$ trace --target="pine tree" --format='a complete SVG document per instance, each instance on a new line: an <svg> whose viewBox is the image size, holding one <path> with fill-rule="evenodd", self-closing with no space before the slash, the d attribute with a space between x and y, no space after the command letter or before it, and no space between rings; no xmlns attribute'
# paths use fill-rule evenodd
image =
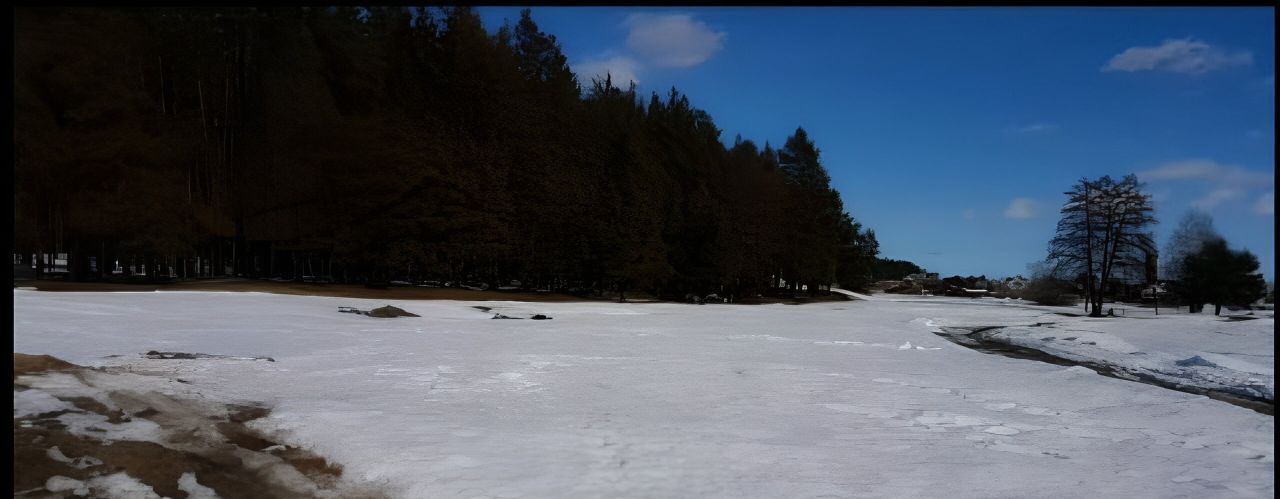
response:
<svg viewBox="0 0 1280 499"><path fill-rule="evenodd" d="M1180 295L1191 303L1192 312L1199 312L1203 302L1215 304L1215 315L1220 315L1222 306L1246 306L1266 296L1266 284L1259 270L1258 258L1247 251L1234 251L1229 249L1225 240L1220 238L1203 243L1198 251L1186 256L1181 262L1179 273L1181 278L1177 286Z"/></svg>

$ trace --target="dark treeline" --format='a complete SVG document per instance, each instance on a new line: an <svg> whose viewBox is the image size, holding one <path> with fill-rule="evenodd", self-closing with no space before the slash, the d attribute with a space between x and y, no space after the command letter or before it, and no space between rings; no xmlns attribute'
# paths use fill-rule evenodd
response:
<svg viewBox="0 0 1280 499"><path fill-rule="evenodd" d="M872 263L872 276L874 280L900 280L907 276L912 274L923 273L924 269L910 261L878 258Z"/></svg>
<svg viewBox="0 0 1280 499"><path fill-rule="evenodd" d="M739 138L726 148L711 117L674 88L664 95L643 96L610 80L578 82L553 36L541 32L528 13L490 35L470 8L338 8L323 9L20 9L16 11L15 112L15 254L68 252L71 279L104 278L117 260L131 271L145 264L147 275L284 277L325 276L348 282L433 279L501 284L518 279L524 287L593 292L640 290L676 297L688 292L757 293L780 286L816 291L834 282L857 289L867 282L878 250L875 236L847 214L820 161L818 148L801 128L778 149Z"/></svg>

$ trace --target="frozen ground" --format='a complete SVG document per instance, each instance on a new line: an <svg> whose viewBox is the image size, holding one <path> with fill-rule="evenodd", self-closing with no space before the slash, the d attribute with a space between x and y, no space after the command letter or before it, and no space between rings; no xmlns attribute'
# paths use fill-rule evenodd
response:
<svg viewBox="0 0 1280 499"><path fill-rule="evenodd" d="M14 352L53 355L78 364L117 366L180 377L210 400L264 402L273 412L253 424L282 442L307 447L344 465L344 479L372 481L403 497L1238 497L1272 497L1274 490L1274 418L1208 398L1101 376L1090 371L986 354L950 343L932 332L941 326L1032 324L1048 311L981 300L875 300L790 306L390 301L420 318L378 319L337 312L337 306L377 307L386 301L241 293L55 293L14 290ZM1240 337L1213 334L1212 347L1194 347L1201 335L1158 336L1156 329L1127 336L1120 319L1100 326L1082 318L1055 316L1061 324L1127 342L1139 350L1182 355L1187 344L1218 365L1271 372L1273 359L1243 355L1272 352L1273 339L1259 330ZM223 359L146 359L141 354L150 350L274 358L276 362ZM1272 318L1234 323L1203 322L1204 326L1272 328ZM554 320L490 320L494 312L516 317L544 313ZM1168 321L1171 330L1193 323ZM471 306L495 307L488 314Z"/></svg>
<svg viewBox="0 0 1280 499"><path fill-rule="evenodd" d="M1043 351L1057 357L1114 366L1120 373L1152 377L1165 382L1193 386L1259 399L1274 400L1274 311L1230 312L1218 317L1211 313L1191 314L1169 310L1158 316L1150 309L1129 308L1123 317L1094 318L1063 316L1063 312L1078 314L1083 310L1057 307L1040 307L993 299L969 300L969 306L964 306L967 299L934 298L939 302L953 302L964 309L931 320L930 324L941 327L1000 327L984 332L983 338ZM992 306L1000 307L999 314L987 310Z"/></svg>

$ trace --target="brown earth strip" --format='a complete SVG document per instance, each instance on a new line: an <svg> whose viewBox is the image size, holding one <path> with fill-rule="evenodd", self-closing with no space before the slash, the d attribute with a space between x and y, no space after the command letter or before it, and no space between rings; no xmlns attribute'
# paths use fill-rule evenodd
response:
<svg viewBox="0 0 1280 499"><path fill-rule="evenodd" d="M189 496L177 485L182 474L193 471L199 484L212 489L222 498L291 498L335 495L340 497L375 498L384 496L372 487L356 489L339 483L343 468L303 449L277 444L244 424L269 414L267 408L247 406L228 406L222 414L211 414L196 404L158 393L111 392L106 395L123 408L152 404L132 413L108 410L102 403L87 397L60 398L75 405L78 411L61 411L13 419L14 497L71 497L72 491L55 493L45 488L50 477L61 476L84 481L122 471L154 489L160 496L182 498ZM71 433L56 417L69 412L97 413L118 424L142 417L158 424L169 438L162 444L146 441L117 440L108 442ZM71 371L81 374L90 370L50 357L14 353L15 391L29 389L17 376L37 376L50 371ZM70 462L55 459L51 449L55 446ZM82 457L92 458L87 466Z"/></svg>
<svg viewBox="0 0 1280 499"><path fill-rule="evenodd" d="M453 288L392 287L376 289L353 284L323 284L244 279L212 279L208 280L192 280L168 283L84 282L54 280L15 280L14 287L28 287L43 291L136 292L165 291L202 291L257 292L294 295L396 300L511 301L530 302L616 302L616 296L586 297L556 293L545 293L521 291L473 290ZM765 297L742 298L735 304L800 304L824 302L848 301L844 295L833 294L824 296L799 296L795 298ZM627 292L632 304L658 301L641 293Z"/></svg>

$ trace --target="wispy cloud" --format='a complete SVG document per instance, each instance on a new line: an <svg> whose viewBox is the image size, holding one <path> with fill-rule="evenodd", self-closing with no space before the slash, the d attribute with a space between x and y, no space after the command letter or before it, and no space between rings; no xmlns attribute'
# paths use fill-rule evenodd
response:
<svg viewBox="0 0 1280 499"><path fill-rule="evenodd" d="M1263 184L1269 185L1274 177L1274 173L1247 169L1237 166L1225 165L1210 159L1191 159L1166 163L1155 168L1137 173L1138 177L1144 181L1160 181L1199 180L1221 185L1244 186Z"/></svg>
<svg viewBox="0 0 1280 499"><path fill-rule="evenodd" d="M641 64L631 57L616 55L584 60L573 65L573 69L585 86L589 86L592 79L604 80L609 75L614 86L625 89L632 81L639 83L637 74Z"/></svg>
<svg viewBox="0 0 1280 499"><path fill-rule="evenodd" d="M1211 209L1221 203L1243 197L1245 193L1243 189L1227 187L1222 187L1211 190L1203 196L1192 202L1192 206L1205 210Z"/></svg>
<svg viewBox="0 0 1280 499"><path fill-rule="evenodd" d="M1253 60L1252 52L1246 51L1230 52L1195 39L1167 39L1159 46L1131 47L1114 56L1110 60L1101 70L1105 72L1118 71L1126 72L1147 71L1161 71L1174 73L1199 74L1234 66L1244 66L1252 64Z"/></svg>
<svg viewBox="0 0 1280 499"><path fill-rule="evenodd" d="M1255 212L1260 215L1274 215L1275 200L1273 191L1264 194L1256 201L1253 208Z"/></svg>
<svg viewBox="0 0 1280 499"><path fill-rule="evenodd" d="M704 22L695 20L689 14L656 14L640 13L629 16L623 24L630 30L625 44L629 49L654 66L672 68L684 68L698 65L709 59L723 48L727 35L723 32L718 32L707 26Z"/></svg>
<svg viewBox="0 0 1280 499"><path fill-rule="evenodd" d="M1006 132L1010 134L1030 134L1047 133L1055 131L1059 128L1056 124L1039 122L1025 125L1018 125L1012 126L1006 129Z"/></svg>
<svg viewBox="0 0 1280 499"><path fill-rule="evenodd" d="M1027 219L1034 218L1038 211L1038 204L1033 200L1026 198L1014 198L1004 212L1004 217L1012 219Z"/></svg>
<svg viewBox="0 0 1280 499"><path fill-rule="evenodd" d="M1197 207L1207 210L1224 203L1245 198L1260 189L1272 186L1274 181L1274 172L1251 170L1236 166L1222 164L1210 159L1193 159L1166 163L1155 168L1137 173L1138 177L1145 182L1189 182L1204 186L1208 189L1191 204Z"/></svg>
<svg viewBox="0 0 1280 499"><path fill-rule="evenodd" d="M965 209L962 213L963 218L966 220L974 220L976 216L975 210L971 209Z"/></svg>

